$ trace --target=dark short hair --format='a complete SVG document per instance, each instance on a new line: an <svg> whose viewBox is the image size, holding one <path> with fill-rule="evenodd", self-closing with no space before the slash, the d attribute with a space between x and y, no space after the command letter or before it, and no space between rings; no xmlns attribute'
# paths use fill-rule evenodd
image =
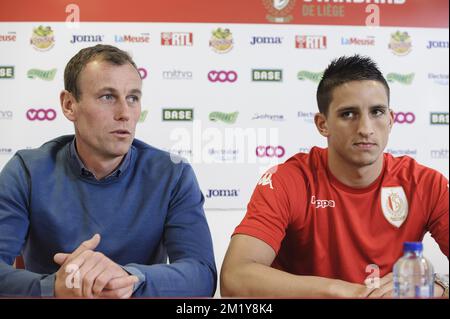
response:
<svg viewBox="0 0 450 319"><path fill-rule="evenodd" d="M345 83L352 81L374 80L383 84L386 89L388 100L390 99L390 90L387 82L375 62L368 57L362 56L357 54L349 57L343 56L332 61L326 69L319 84L316 95L319 112L325 115L327 115L332 98L333 90L337 87Z"/></svg>
<svg viewBox="0 0 450 319"><path fill-rule="evenodd" d="M64 82L65 90L70 91L77 101L79 100L81 93L77 82L79 75L85 66L90 62L95 60L106 61L115 65L123 65L129 62L138 71L136 65L128 53L114 46L98 44L98 45L82 49L74 56L69 61L65 68L64 75Z"/></svg>

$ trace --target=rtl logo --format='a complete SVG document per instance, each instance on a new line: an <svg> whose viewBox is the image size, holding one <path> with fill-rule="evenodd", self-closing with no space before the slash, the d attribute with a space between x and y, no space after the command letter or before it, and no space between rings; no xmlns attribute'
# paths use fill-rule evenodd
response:
<svg viewBox="0 0 450 319"><path fill-rule="evenodd" d="M306 36L296 36L295 41L296 48L301 49L326 49L327 47L327 37L325 36L313 36L310 35Z"/></svg>
<svg viewBox="0 0 450 319"><path fill-rule="evenodd" d="M161 45L164 46L192 46L193 44L193 33L189 32L165 32L161 33Z"/></svg>

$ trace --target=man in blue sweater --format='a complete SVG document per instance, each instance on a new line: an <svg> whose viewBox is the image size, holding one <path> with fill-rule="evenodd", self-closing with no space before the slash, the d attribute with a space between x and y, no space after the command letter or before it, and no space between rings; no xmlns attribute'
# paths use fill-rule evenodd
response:
<svg viewBox="0 0 450 319"><path fill-rule="evenodd" d="M136 125L141 111L141 92L142 82L135 64L127 53L109 45L99 45L83 49L69 61L64 74L65 89L60 96L62 111L67 118L74 123L75 135L60 137L46 143L37 149L18 151L0 172L0 296L34 296L127 298L133 296L141 297L164 296L211 296L215 293L217 275L210 232L203 210L204 199L191 166L180 160L172 161L173 157L134 138ZM26 270L15 269L12 265L17 255L23 255Z"/></svg>

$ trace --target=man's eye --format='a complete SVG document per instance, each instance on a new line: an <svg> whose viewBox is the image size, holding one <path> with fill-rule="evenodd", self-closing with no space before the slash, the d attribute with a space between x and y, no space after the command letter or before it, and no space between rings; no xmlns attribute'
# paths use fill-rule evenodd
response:
<svg viewBox="0 0 450 319"><path fill-rule="evenodd" d="M384 115L385 113L386 112L382 109L377 109L373 111L373 115L377 117L380 116Z"/></svg>
<svg viewBox="0 0 450 319"><path fill-rule="evenodd" d="M139 97L137 96L130 96L127 98L130 102L135 103L139 101Z"/></svg>
<svg viewBox="0 0 450 319"><path fill-rule="evenodd" d="M345 119L350 119L354 117L354 112L343 112L342 114L341 112L341 117Z"/></svg>

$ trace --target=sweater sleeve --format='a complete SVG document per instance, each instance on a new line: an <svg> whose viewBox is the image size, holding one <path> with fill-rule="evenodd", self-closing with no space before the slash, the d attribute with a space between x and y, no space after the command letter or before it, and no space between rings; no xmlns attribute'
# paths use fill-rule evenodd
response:
<svg viewBox="0 0 450 319"><path fill-rule="evenodd" d="M204 199L191 166L182 162L183 167L180 176L172 194L168 209L163 239L169 259L169 264L144 265L140 264L129 264L124 267L139 277L140 281L134 292L133 296L142 297L163 296L167 297L200 296L213 296L216 288L217 274L214 257L211 235L203 209Z"/></svg>
<svg viewBox="0 0 450 319"><path fill-rule="evenodd" d="M30 178L25 166L19 156L15 155L6 165L0 174L0 296L42 296L41 284L46 285L50 277L46 275L34 273L29 271L16 269L12 266L16 257L20 255L29 227L29 190Z"/></svg>

